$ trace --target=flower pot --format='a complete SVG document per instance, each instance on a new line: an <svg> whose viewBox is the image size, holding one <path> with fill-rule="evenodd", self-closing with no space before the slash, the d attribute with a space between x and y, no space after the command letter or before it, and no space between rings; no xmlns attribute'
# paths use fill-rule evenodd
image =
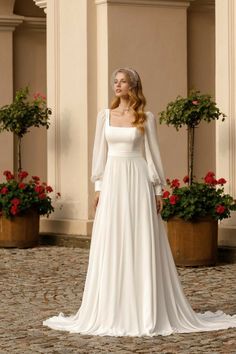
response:
<svg viewBox="0 0 236 354"><path fill-rule="evenodd" d="M217 248L218 226L218 222L210 217L204 217L195 221L185 221L180 218L174 217L167 222L169 242L176 265L181 266L215 265L217 260Z"/></svg>
<svg viewBox="0 0 236 354"><path fill-rule="evenodd" d="M14 216L9 219L3 216L0 217L0 247L9 247L26 248L35 246L38 244L39 236L39 214L34 210L30 210L22 216Z"/></svg>

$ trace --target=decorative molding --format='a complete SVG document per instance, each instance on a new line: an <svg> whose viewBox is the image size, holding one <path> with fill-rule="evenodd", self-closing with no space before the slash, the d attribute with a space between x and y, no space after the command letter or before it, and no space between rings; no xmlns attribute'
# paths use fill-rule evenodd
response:
<svg viewBox="0 0 236 354"><path fill-rule="evenodd" d="M189 11L198 12L203 12L214 11L215 9L215 0L193 0L191 3L190 8L189 6Z"/></svg>
<svg viewBox="0 0 236 354"><path fill-rule="evenodd" d="M22 26L23 26L31 30L42 31L46 31L46 18L36 17L24 17L24 22L23 20Z"/></svg>
<svg viewBox="0 0 236 354"><path fill-rule="evenodd" d="M21 24L24 20L24 16L12 15L13 16L1 15L0 18L0 31L14 31L17 26Z"/></svg>
<svg viewBox="0 0 236 354"><path fill-rule="evenodd" d="M173 1L165 0L116 0L95 0L95 4L98 5L104 4L111 5L125 5L129 6L133 5L136 6L147 6L164 7L185 8L189 7L190 3L191 2L195 0L187 0L189 1L183 0L171 0Z"/></svg>
<svg viewBox="0 0 236 354"><path fill-rule="evenodd" d="M47 7L47 0L32 0L35 2L36 6L40 7L40 8L44 9L45 14L46 13Z"/></svg>

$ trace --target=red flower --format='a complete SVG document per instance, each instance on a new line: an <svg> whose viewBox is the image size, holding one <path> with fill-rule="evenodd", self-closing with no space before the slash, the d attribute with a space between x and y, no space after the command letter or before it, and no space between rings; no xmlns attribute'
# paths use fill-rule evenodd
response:
<svg viewBox="0 0 236 354"><path fill-rule="evenodd" d="M36 185L34 189L35 191L35 192L39 193L39 194L44 192L45 188L43 186L39 185L37 185L37 187Z"/></svg>
<svg viewBox="0 0 236 354"><path fill-rule="evenodd" d="M197 100L193 100L192 103L194 105L198 105L199 102Z"/></svg>
<svg viewBox="0 0 236 354"><path fill-rule="evenodd" d="M173 205L175 205L179 199L179 197L175 195L170 196L170 197L169 201L170 199L170 204Z"/></svg>
<svg viewBox="0 0 236 354"><path fill-rule="evenodd" d="M19 172L18 176L20 180L22 180L28 176L28 172L24 171L20 171L22 172Z"/></svg>
<svg viewBox="0 0 236 354"><path fill-rule="evenodd" d="M165 199L169 198L170 192L168 191L164 191L162 197Z"/></svg>
<svg viewBox="0 0 236 354"><path fill-rule="evenodd" d="M40 198L41 200L46 198L46 194L44 193L40 193L38 196L39 200Z"/></svg>
<svg viewBox="0 0 236 354"><path fill-rule="evenodd" d="M51 186L47 186L46 189L46 191L50 193L50 192L54 191L53 190Z"/></svg>
<svg viewBox="0 0 236 354"><path fill-rule="evenodd" d="M217 180L215 178L215 173L210 171L211 172L208 172L204 179L206 184L216 185L217 184Z"/></svg>
<svg viewBox="0 0 236 354"><path fill-rule="evenodd" d="M32 179L35 181L39 181L40 179L40 177L36 176L32 176Z"/></svg>
<svg viewBox="0 0 236 354"><path fill-rule="evenodd" d="M8 181L12 179L14 179L14 175L9 171L7 170L3 172L3 174L6 178L7 182Z"/></svg>
<svg viewBox="0 0 236 354"><path fill-rule="evenodd" d="M15 206L18 206L20 203L20 199L16 198L14 198L11 200L11 204Z"/></svg>
<svg viewBox="0 0 236 354"><path fill-rule="evenodd" d="M225 211L225 206L221 205L217 205L215 209L218 214L223 214Z"/></svg>
<svg viewBox="0 0 236 354"><path fill-rule="evenodd" d="M171 183L170 179L168 178L166 178L166 181L169 186Z"/></svg>
<svg viewBox="0 0 236 354"><path fill-rule="evenodd" d="M185 183L188 183L189 181L189 176L187 174L183 179L184 184Z"/></svg>
<svg viewBox="0 0 236 354"><path fill-rule="evenodd" d="M226 180L224 178L220 178L217 182L218 184L222 185L226 183Z"/></svg>
<svg viewBox="0 0 236 354"><path fill-rule="evenodd" d="M58 191L56 195L58 196L56 197L61 197L61 193L59 192Z"/></svg>
<svg viewBox="0 0 236 354"><path fill-rule="evenodd" d="M2 190L1 188L0 194L3 194L4 195L8 193L8 188L4 186L3 188L2 186Z"/></svg>
<svg viewBox="0 0 236 354"><path fill-rule="evenodd" d="M12 208L11 206L10 211L12 215L16 215L19 210L18 209L17 205L12 205Z"/></svg>
<svg viewBox="0 0 236 354"><path fill-rule="evenodd" d="M180 183L178 179L173 179L171 183L171 188L178 188L180 185Z"/></svg>
<svg viewBox="0 0 236 354"><path fill-rule="evenodd" d="M18 185L19 189L24 189L25 187L25 183L20 182Z"/></svg>

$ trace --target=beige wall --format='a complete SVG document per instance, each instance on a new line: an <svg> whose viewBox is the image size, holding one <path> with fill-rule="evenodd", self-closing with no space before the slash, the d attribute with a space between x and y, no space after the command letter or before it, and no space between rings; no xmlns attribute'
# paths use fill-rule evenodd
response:
<svg viewBox="0 0 236 354"><path fill-rule="evenodd" d="M32 0L15 1L14 13L25 16L23 23L14 30L14 49L14 92L20 88L29 85L31 97L36 91L46 95L46 23L44 11L36 6ZM40 176L44 182L47 180L47 133L45 128L32 128L24 137L22 143L22 167L31 174ZM17 168L17 160L15 157L15 171ZM17 156L16 145L15 143L15 156ZM43 20L40 21L39 17Z"/></svg>
<svg viewBox="0 0 236 354"><path fill-rule="evenodd" d="M196 89L204 93L208 93L215 97L215 22L214 3L207 1L206 2L198 0L192 3L188 11L188 89ZM204 176L209 171L216 171L216 156L215 151L216 147L215 142L215 122L208 123L202 122L196 130L195 139L195 150L194 173L198 179Z"/></svg>
<svg viewBox="0 0 236 354"><path fill-rule="evenodd" d="M46 95L46 31L42 29L40 30L35 30L30 27L20 25L14 33L14 92L18 89L27 85L29 85L31 96L37 91ZM30 173L34 175L38 175L45 181L47 178L47 133L45 128L31 128L29 133L24 136L22 143L22 167ZM15 162L15 170L17 166Z"/></svg>
<svg viewBox="0 0 236 354"><path fill-rule="evenodd" d="M108 6L108 28L109 74L117 67L130 66L136 69L140 74L143 84L144 93L148 101L147 109L152 111L158 117L159 112L164 109L167 103L179 94L185 95L187 91L187 39L186 7L175 7L174 5L164 6L141 6L115 5ZM187 138L185 128L177 132L174 128L161 125L157 127L162 157L166 176L171 178L182 177L186 174L187 168ZM112 92L110 88L109 93L109 98L111 98Z"/></svg>

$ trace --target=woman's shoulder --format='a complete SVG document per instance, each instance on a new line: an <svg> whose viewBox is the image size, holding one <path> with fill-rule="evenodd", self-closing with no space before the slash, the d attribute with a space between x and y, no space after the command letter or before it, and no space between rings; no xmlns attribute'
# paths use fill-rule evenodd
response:
<svg viewBox="0 0 236 354"><path fill-rule="evenodd" d="M100 110L99 110L97 114L97 119L100 120L105 120L107 112L108 112L108 108L104 108Z"/></svg>
<svg viewBox="0 0 236 354"><path fill-rule="evenodd" d="M146 121L149 122L155 120L155 114L154 116L153 112L149 111L145 111L146 119L147 117Z"/></svg>

